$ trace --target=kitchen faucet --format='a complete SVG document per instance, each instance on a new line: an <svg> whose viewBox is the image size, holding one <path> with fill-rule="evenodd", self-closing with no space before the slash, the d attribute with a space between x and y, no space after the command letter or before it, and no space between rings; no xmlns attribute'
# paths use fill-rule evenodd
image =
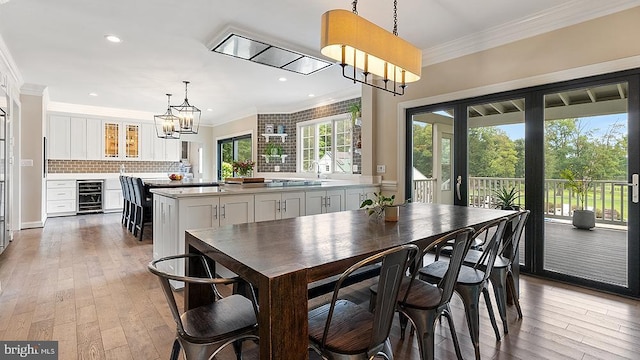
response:
<svg viewBox="0 0 640 360"><path fill-rule="evenodd" d="M320 165L318 161L314 160L312 160L312 166L315 165L316 167L317 174L317 178L320 179L321 172L320 169Z"/></svg>

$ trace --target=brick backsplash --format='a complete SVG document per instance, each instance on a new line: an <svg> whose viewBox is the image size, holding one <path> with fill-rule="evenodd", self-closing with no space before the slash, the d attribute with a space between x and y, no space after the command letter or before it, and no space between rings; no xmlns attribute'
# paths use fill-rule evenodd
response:
<svg viewBox="0 0 640 360"><path fill-rule="evenodd" d="M124 165L126 173L160 173L169 172L170 169L177 170L177 162L163 161L117 161L95 160L48 160L48 173L119 173L121 165Z"/></svg>
<svg viewBox="0 0 640 360"><path fill-rule="evenodd" d="M327 105L288 114L258 114L258 128L260 134L264 133L266 124L274 124L274 133L277 132L278 125L284 125L284 131L287 135L283 144L279 138L270 138L270 142L277 141L282 145L283 153L288 155L284 164L280 161L275 161L271 158L269 164L261 155L265 153L266 146L267 146L265 137L260 135L258 139L258 166L257 168L259 172L274 172L274 166L280 166L280 172L296 172L296 161L297 123L350 112L348 107L353 103L360 103L361 98L356 98ZM361 165L361 155L357 152L353 154L353 164L358 166L358 171L354 173L360 173ZM354 146L358 141L361 131L360 127L354 125L353 137L352 139Z"/></svg>

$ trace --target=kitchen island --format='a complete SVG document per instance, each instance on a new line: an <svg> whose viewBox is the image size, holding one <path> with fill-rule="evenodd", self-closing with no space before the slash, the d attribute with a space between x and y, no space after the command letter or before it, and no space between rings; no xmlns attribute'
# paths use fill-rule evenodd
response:
<svg viewBox="0 0 640 360"><path fill-rule="evenodd" d="M278 186L264 184L260 185L225 185L213 187L196 187L154 188L150 190L153 195L153 257L156 259L185 252L185 231L193 229L215 228L230 225L284 219L316 214L358 209L365 199L372 198L374 192L379 192L380 188L379 184L365 184L354 182L332 180L312 183L317 185L306 185L300 182ZM181 262L177 262L165 270L184 275L184 264Z"/></svg>

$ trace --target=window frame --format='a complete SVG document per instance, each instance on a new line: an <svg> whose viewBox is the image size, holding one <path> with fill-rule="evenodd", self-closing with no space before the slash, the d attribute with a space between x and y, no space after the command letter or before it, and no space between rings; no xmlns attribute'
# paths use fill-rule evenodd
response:
<svg viewBox="0 0 640 360"><path fill-rule="evenodd" d="M301 173L312 174L316 173L317 169L308 170L303 167L305 159L303 157L303 128L314 126L314 151L315 155L312 161L319 162L319 129L321 124L331 123L331 150L332 154L331 171L321 171L320 174L336 174L349 175L354 174L353 166L354 159L353 126L350 113L342 113L336 115L300 122L296 124L297 133L296 158L296 171ZM338 146L343 147L343 144L337 145L337 123L344 120L348 125L349 151L351 163L350 168L350 172L336 172L337 164L336 149Z"/></svg>

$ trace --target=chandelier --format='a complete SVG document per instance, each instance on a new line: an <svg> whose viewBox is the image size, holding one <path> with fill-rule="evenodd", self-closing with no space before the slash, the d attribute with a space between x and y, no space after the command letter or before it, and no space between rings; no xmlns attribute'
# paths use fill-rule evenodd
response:
<svg viewBox="0 0 640 360"><path fill-rule="evenodd" d="M359 16L357 12L357 0L353 0L352 5L352 12L340 9L328 11L322 15L321 42L321 53L339 62L342 68L343 76L354 81L393 93L395 95L403 95L407 83L414 82L420 79L422 64L422 53L418 48L398 36L397 29L397 0L394 0L394 24L393 33L387 31ZM348 70L347 65L354 70ZM379 84L378 77L383 83ZM360 76L357 70L362 73Z"/></svg>
<svg viewBox="0 0 640 360"><path fill-rule="evenodd" d="M200 120L201 112L198 108L189 104L187 96L187 87L190 81L182 81L185 85L185 97L184 102L180 105L170 107L175 110L179 119L179 132L182 134L197 134Z"/></svg>
<svg viewBox="0 0 640 360"><path fill-rule="evenodd" d="M180 119L172 113L172 108L170 104L170 100L171 94L166 94L168 98L168 105L166 113L159 115L155 115L154 118L156 129L157 137L165 139L180 139Z"/></svg>

